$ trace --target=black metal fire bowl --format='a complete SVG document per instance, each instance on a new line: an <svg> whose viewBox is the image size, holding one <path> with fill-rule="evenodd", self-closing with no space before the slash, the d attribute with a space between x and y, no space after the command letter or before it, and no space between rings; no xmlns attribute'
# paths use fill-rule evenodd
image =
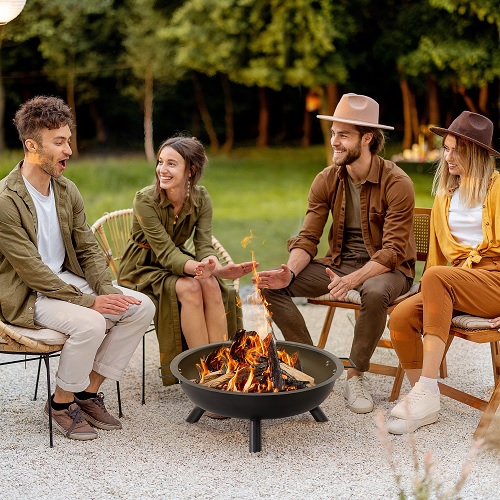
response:
<svg viewBox="0 0 500 500"><path fill-rule="evenodd" d="M220 347L232 343L226 342L211 344L188 350L175 357L170 366L172 372L178 379L185 394L196 406L185 420L191 423L198 421L206 410L224 416L250 420L250 452L261 451L261 420L290 417L309 411L317 422L323 422L329 420L319 406L329 395L337 378L342 374L344 368L342 362L331 353L312 346L285 341L277 341L277 349L285 349L289 355L298 352L303 371L315 379L315 386L286 392L260 393L250 393L234 392L208 388L193 381L198 375L196 364L203 358Z"/></svg>

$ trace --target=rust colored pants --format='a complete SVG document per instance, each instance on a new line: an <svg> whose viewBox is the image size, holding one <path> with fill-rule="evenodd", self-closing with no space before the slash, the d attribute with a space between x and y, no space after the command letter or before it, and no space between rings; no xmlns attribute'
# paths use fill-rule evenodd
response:
<svg viewBox="0 0 500 500"><path fill-rule="evenodd" d="M405 300L396 307L390 316L389 327L394 348L404 369L422 369L423 355L422 335L437 335L446 344L452 317L458 314L469 314L480 317L493 318L500 316L500 300L498 296L500 289L500 272L482 269L467 269L455 267L435 266L426 270L421 281L421 292Z"/></svg>

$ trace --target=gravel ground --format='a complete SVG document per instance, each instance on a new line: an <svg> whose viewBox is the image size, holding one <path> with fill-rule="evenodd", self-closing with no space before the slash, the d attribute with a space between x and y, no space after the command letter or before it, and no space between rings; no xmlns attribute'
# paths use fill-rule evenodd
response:
<svg viewBox="0 0 500 500"><path fill-rule="evenodd" d="M416 480L423 475L425 459L430 455L433 463L433 498L453 487L458 480L473 443L471 437L479 420L480 412L443 396L440 421L416 432L413 437L389 436L377 430L375 419L385 420L392 405L388 400L393 378L368 373L376 411L366 415L356 415L346 409L342 395L345 374L338 379L331 394L321 406L330 421L317 423L308 412L294 417L262 421L262 452L248 452L248 421L237 419L215 420L204 417L192 425L184 420L193 407L179 385L163 388L157 375L158 351L155 335L148 333L146 405L140 403L142 349L137 350L121 383L124 414L122 431L99 431L99 439L88 442L71 441L56 432L54 449L48 447L48 423L42 413L45 400L32 401L36 370L36 362L1 367L3 389L0 398L0 499L36 498L133 499L238 499L242 498L319 499L398 499L397 475L406 494L412 499ZM450 384L471 389L479 397L488 396L493 386L489 348L455 339L448 357ZM499 499L500 451L482 450L474 460L461 494L464 499ZM348 355L352 336L353 312L338 309L326 348L340 357ZM312 332L318 336L324 316L324 307L301 304L300 308ZM103 386L108 410L117 413L115 384L107 380ZM257 306L244 305L245 329L253 329L261 311ZM397 359L393 351L378 348L373 361L395 364ZM0 361L12 361L12 356L0 355ZM40 395L47 389L41 382ZM54 374L57 362L52 360ZM405 380L403 392L409 387Z"/></svg>

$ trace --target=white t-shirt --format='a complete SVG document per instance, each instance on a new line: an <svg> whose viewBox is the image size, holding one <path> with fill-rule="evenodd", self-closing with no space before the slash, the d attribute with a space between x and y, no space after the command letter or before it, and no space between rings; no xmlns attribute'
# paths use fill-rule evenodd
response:
<svg viewBox="0 0 500 500"><path fill-rule="evenodd" d="M50 192L48 196L43 195L26 180L23 175L23 179L34 203L38 220L37 242L38 250L43 262L56 274L62 271L65 255L65 249L57 215L52 184L50 186Z"/></svg>
<svg viewBox="0 0 500 500"><path fill-rule="evenodd" d="M473 208L466 207L460 202L459 197L458 190L455 190L452 196L449 209L448 220L449 227L452 235L458 243L475 248L479 243L483 241L482 224L482 203Z"/></svg>

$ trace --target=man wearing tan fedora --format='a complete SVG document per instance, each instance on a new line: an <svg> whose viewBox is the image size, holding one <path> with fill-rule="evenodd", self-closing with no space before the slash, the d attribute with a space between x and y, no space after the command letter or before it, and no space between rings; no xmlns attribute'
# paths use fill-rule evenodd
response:
<svg viewBox="0 0 500 500"><path fill-rule="evenodd" d="M416 253L412 230L414 191L412 182L408 175L394 163L376 155L384 147L385 139L382 129L394 129L389 126L379 124L379 104L370 97L350 93L342 96L332 116L318 115L318 118L331 121L331 143L333 150L333 164L318 174L310 187L307 210L302 228L298 235L288 240L289 260L278 269L259 272L253 280L262 291L273 319L287 340L309 344L313 343L302 315L291 298L318 296L329 293L336 300L343 300L349 290L357 289L361 297L361 309L355 327L344 394L349 410L358 413L367 413L373 410L373 402L363 373L368 370L371 356L386 326L388 305L410 289L413 281ZM333 221L328 233L329 248L325 257L316 258L318 244L331 214Z"/></svg>

